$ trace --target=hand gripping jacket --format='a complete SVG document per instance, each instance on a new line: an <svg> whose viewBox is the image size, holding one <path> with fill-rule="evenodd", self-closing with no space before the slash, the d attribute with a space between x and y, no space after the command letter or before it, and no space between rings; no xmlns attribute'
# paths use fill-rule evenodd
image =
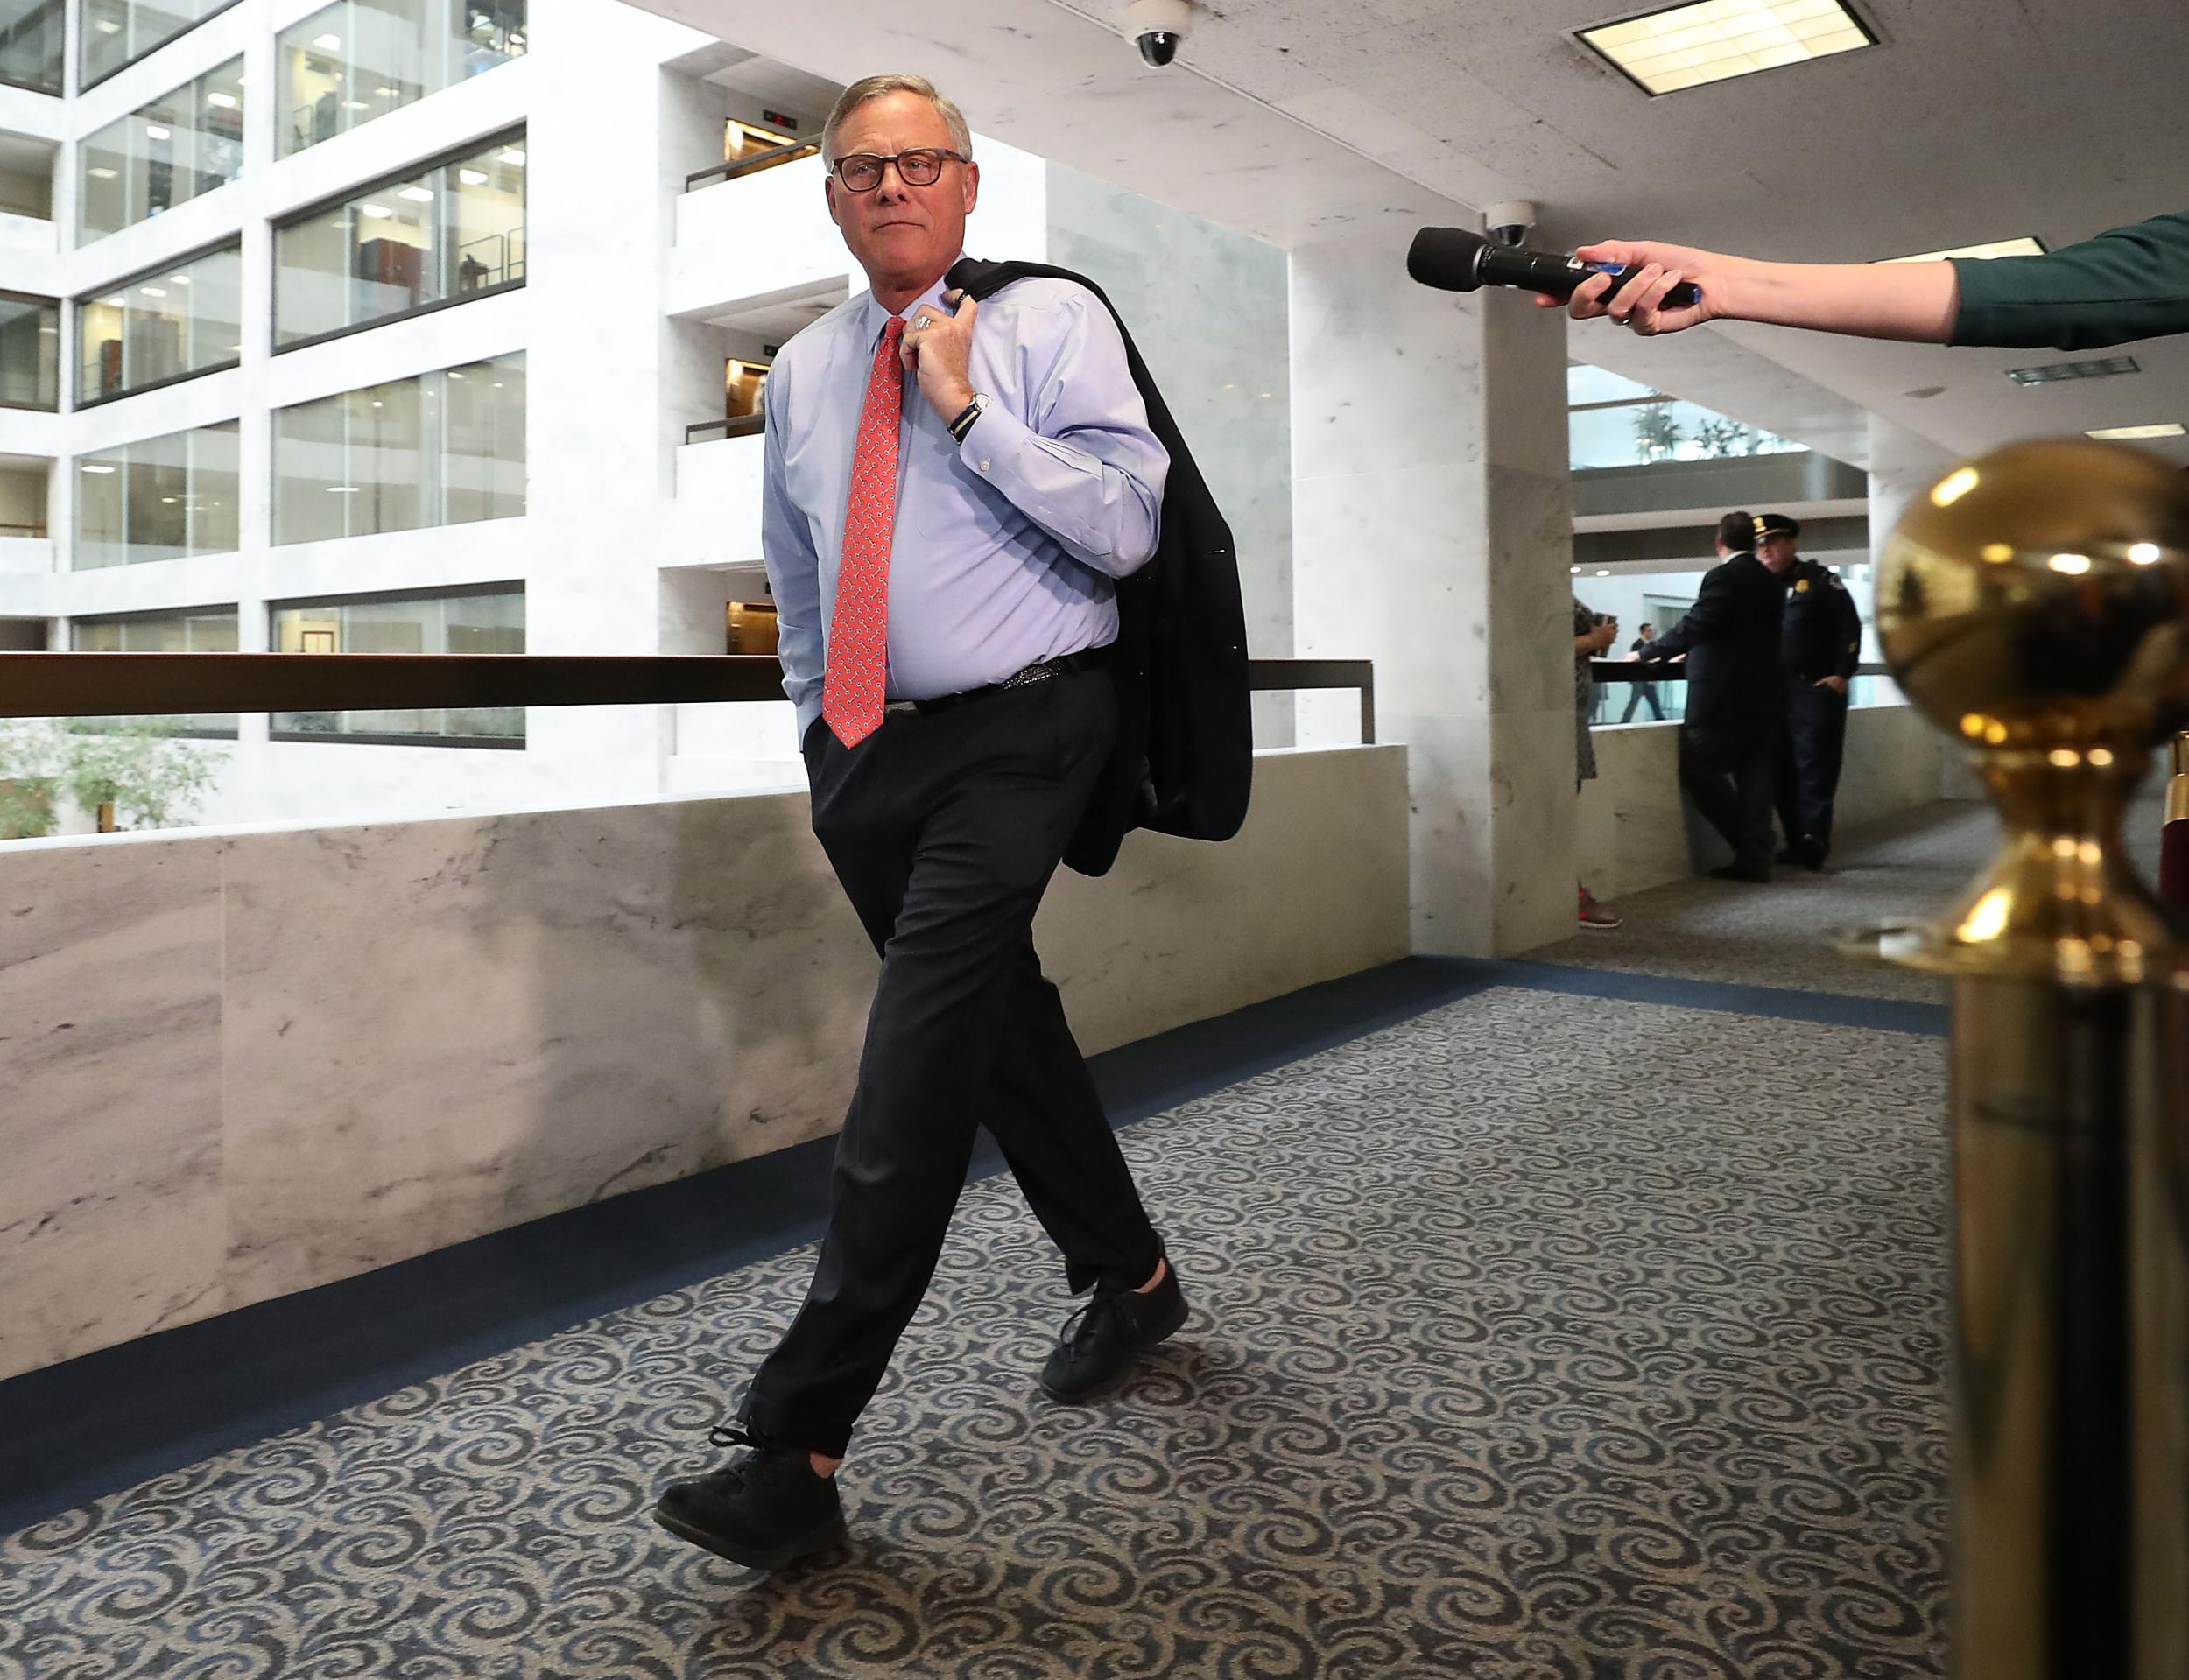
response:
<svg viewBox="0 0 2189 1680"><path fill-rule="evenodd" d="M1206 840L1227 840L1238 831L1249 805L1252 769L1252 733L1242 606L1233 538L1122 320L1118 321L1130 373L1145 402L1151 430L1171 454L1157 552L1149 563L1115 586L1121 626L1112 660L1119 706L1119 728L1112 757L1063 859L1080 873L1100 876L1110 868L1124 834L1137 827ZM981 302L1017 280L1036 277L1064 279L1083 286L1116 315L1100 287L1079 274L1045 265L966 259L951 268L947 282Z"/></svg>

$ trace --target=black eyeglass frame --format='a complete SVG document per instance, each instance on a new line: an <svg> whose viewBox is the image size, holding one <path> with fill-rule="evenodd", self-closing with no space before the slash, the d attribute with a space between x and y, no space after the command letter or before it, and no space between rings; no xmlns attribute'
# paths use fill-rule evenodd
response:
<svg viewBox="0 0 2189 1680"><path fill-rule="evenodd" d="M921 147L888 155L853 153L834 159L829 169L846 191L862 193L878 190L890 165L896 167L900 181L908 186L930 186L940 179L944 160L969 165L970 159L952 150ZM914 180L905 174L904 158L930 157L937 160L934 178L928 180ZM876 166L876 179L869 186L856 186L844 178L845 166L854 162L871 163Z"/></svg>

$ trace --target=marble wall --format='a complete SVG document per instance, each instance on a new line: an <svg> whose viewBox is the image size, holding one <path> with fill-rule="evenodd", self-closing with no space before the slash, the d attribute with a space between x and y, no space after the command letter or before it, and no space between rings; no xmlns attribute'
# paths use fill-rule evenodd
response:
<svg viewBox="0 0 2189 1680"><path fill-rule="evenodd" d="M0 852L0 1377L348 1275L554 1212L832 1132L848 1096L876 962L811 836L803 793L349 827L19 843ZM1405 753L1382 748L1264 755L1246 829L1223 847L1137 834L1108 878L1059 877L1038 931L1085 1046L1094 1051L1403 956L1408 951Z"/></svg>
<svg viewBox="0 0 2189 1680"><path fill-rule="evenodd" d="M1049 260L1094 279L1117 306L1233 531L1241 573L1249 652L1256 657L1291 657L1294 622L1287 257L1278 248L1059 165L1048 165ZM1292 695L1256 696L1255 739L1263 748L1293 744Z"/></svg>
<svg viewBox="0 0 2189 1680"><path fill-rule="evenodd" d="M1730 859L1730 850L1685 802L1677 784L1677 725L1641 723L1593 731L1599 775L1582 788L1578 826L1582 883L1600 897L1609 899L1685 878ZM1941 771L1960 753L1907 706L1862 706L1851 711L1844 768L1835 808L1835 826L1842 829L1918 808L1939 798Z"/></svg>
<svg viewBox="0 0 2189 1680"><path fill-rule="evenodd" d="M1295 580L1299 601L1295 644L1301 657L1372 657L1376 666L1379 735L1408 745L1412 776L1414 948L1431 952L1490 955L1530 948L1562 936L1572 926L1573 755L1570 610L1571 503L1566 455L1565 318L1512 294L1451 295L1418 286L1405 275L1405 249L1422 221L1449 221L1426 200L1333 220L1324 237L1293 250L1292 276ZM1300 740L1317 743L1340 724L1334 706L1302 699Z"/></svg>

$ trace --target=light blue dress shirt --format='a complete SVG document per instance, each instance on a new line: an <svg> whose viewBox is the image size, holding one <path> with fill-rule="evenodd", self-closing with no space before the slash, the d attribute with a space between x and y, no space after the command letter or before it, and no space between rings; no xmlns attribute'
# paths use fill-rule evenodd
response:
<svg viewBox="0 0 2189 1680"><path fill-rule="evenodd" d="M1152 433L1113 317L1091 292L1071 283L1037 278L1016 283L979 306L968 378L990 402L961 446L906 375L889 593L889 697L925 699L996 683L1032 664L1107 644L1118 634L1113 582L1144 565L1155 552L1169 454ZM801 739L820 710L859 415L888 311L863 292L800 332L780 351L767 377L762 545L778 617L778 651ZM947 313L940 283L902 313Z"/></svg>

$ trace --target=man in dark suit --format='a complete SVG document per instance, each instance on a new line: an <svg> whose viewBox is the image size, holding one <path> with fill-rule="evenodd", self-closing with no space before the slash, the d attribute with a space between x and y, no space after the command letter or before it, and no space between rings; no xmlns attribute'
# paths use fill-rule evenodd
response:
<svg viewBox="0 0 2189 1680"><path fill-rule="evenodd" d="M1721 563L1705 576L1697 601L1682 621L1654 641L1649 657L1660 660L1685 654L1689 691L1679 742L1680 781L1698 809L1734 849L1734 861L1709 871L1719 879L1768 883L1771 876L1774 772L1784 699L1781 649L1784 587L1782 573L1791 562L1791 549L1775 566L1754 552L1758 521L1743 511L1721 519L1714 545Z"/></svg>
<svg viewBox="0 0 2189 1680"><path fill-rule="evenodd" d="M1188 1316L1165 1244L1145 1210L1031 935L1034 913L1103 776L1120 724L1113 662L1119 587L1154 554L1171 458L1152 430L1114 317L1083 285L1031 278L982 304L947 285L980 183L964 116L930 83L910 75L869 78L848 88L824 127L827 206L871 285L786 343L770 371L761 538L778 608L785 692L797 707L817 834L882 960L855 1093L838 1142L827 1231L806 1303L715 1443L745 1449L721 1469L672 1483L657 1505L656 1520L679 1536L748 1566L770 1570L837 1543L844 1527L834 1474L930 1282L981 1125L989 1128L1087 1304L1068 1321L1038 1380L1052 1398L1079 1402L1116 1381Z"/></svg>
<svg viewBox="0 0 2189 1680"><path fill-rule="evenodd" d="M1777 861L1820 871L1829 852L1835 793L1841 770L1851 684L1859 664L1862 628L1859 613L1841 578L1828 567L1795 553L1799 524L1786 515L1761 515L1757 553L1767 564L1787 560L1783 641L1786 701L1777 778L1777 803L1786 844Z"/></svg>

